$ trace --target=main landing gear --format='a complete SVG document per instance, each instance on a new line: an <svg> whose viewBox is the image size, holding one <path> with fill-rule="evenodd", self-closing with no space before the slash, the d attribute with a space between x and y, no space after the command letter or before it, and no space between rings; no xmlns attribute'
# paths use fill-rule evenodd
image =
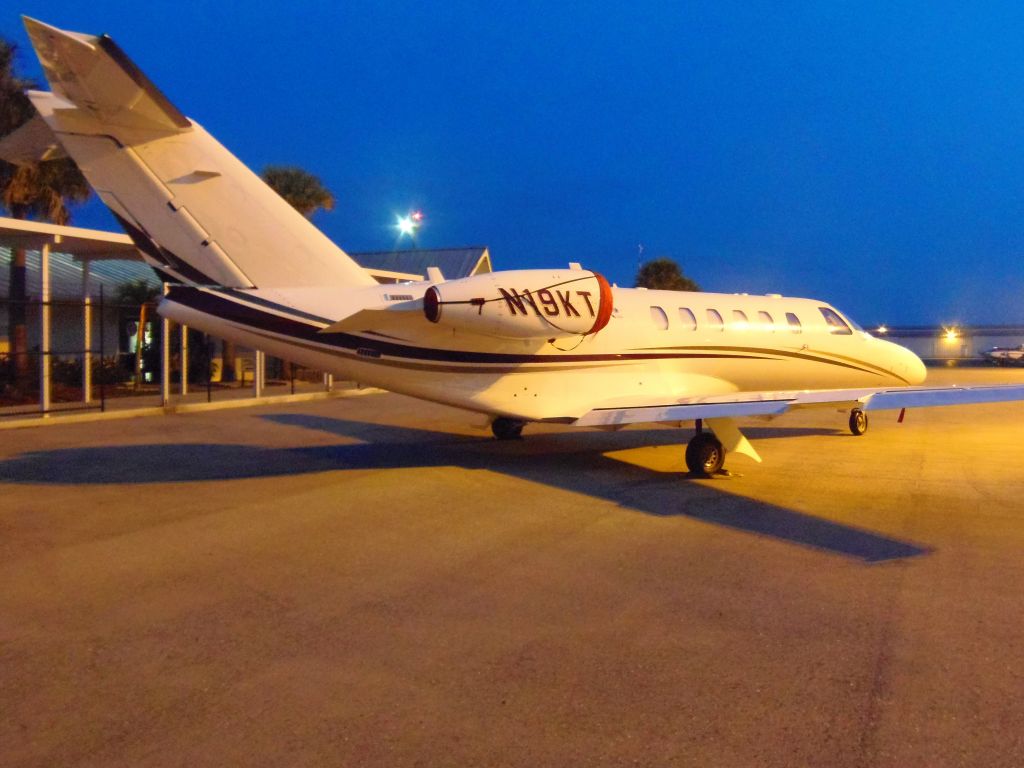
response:
<svg viewBox="0 0 1024 768"><path fill-rule="evenodd" d="M511 440L520 439L525 423L524 421L505 417L496 417L491 425L491 429L494 436L499 440Z"/></svg>
<svg viewBox="0 0 1024 768"><path fill-rule="evenodd" d="M687 444L685 455L687 467L692 475L700 477L709 477L722 471L726 452L722 444L712 432L699 431Z"/></svg>
<svg viewBox="0 0 1024 768"><path fill-rule="evenodd" d="M855 408L851 410L849 420L849 429L853 435L858 436L862 435L868 430L868 418L866 413L860 408Z"/></svg>

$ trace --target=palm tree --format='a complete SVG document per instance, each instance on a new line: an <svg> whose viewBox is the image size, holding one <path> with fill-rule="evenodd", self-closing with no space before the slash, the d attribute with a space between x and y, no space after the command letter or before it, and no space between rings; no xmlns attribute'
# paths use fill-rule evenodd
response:
<svg viewBox="0 0 1024 768"><path fill-rule="evenodd" d="M635 282L636 287L642 287L652 289L688 291L700 291L699 286L691 279L683 274L679 266L674 260L663 257L643 263L639 270Z"/></svg>
<svg viewBox="0 0 1024 768"><path fill-rule="evenodd" d="M139 279L120 285L117 290L117 301L122 308L129 308L138 307L138 322L136 340L136 350L134 372L134 389L138 389L142 381L142 373L143 355L145 344L145 329L147 321L148 310L155 305L154 301L160 292L159 288L143 279Z"/></svg>
<svg viewBox="0 0 1024 768"><path fill-rule="evenodd" d="M70 158L63 158L18 166L0 160L0 204L15 219L37 218L64 225L71 219L67 204L86 200L90 194L89 184ZM34 83L18 76L15 71L16 46L0 37L0 136L7 135L34 116L34 109L24 93L24 89L34 87ZM12 252L10 267L9 322L10 348L15 380L22 378L28 370L26 318L27 295L25 249L15 248Z"/></svg>
<svg viewBox="0 0 1024 768"><path fill-rule="evenodd" d="M332 210L335 202L333 194L324 186L319 178L301 168L293 166L266 166L261 174L264 181L302 215L310 219L317 210Z"/></svg>

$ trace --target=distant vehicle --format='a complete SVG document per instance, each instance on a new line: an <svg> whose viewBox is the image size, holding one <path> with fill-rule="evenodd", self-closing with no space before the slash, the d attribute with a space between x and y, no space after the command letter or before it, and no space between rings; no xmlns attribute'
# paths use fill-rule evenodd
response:
<svg viewBox="0 0 1024 768"><path fill-rule="evenodd" d="M1003 366L1020 366L1024 365L1024 343L1020 346L1015 348L995 347L990 350L981 353L981 356L996 365Z"/></svg>

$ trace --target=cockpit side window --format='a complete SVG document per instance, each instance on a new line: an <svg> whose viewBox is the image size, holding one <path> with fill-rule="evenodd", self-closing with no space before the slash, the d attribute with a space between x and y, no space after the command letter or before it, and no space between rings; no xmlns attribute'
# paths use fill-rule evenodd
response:
<svg viewBox="0 0 1024 768"><path fill-rule="evenodd" d="M829 327L829 333L836 335L851 335L853 332L849 325L845 322L839 314L830 308L826 307L819 307L819 309Z"/></svg>
<svg viewBox="0 0 1024 768"><path fill-rule="evenodd" d="M792 332L795 333L802 333L802 326L798 317L793 312L786 312L786 318Z"/></svg>

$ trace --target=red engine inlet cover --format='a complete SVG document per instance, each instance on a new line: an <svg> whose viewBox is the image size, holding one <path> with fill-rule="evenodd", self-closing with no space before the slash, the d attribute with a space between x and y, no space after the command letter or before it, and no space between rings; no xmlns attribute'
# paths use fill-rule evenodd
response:
<svg viewBox="0 0 1024 768"><path fill-rule="evenodd" d="M424 293L423 306L425 316L430 322L435 323L439 322L441 314L441 303L438 289L433 285Z"/></svg>
<svg viewBox="0 0 1024 768"><path fill-rule="evenodd" d="M592 334L596 333L606 327L611 317L613 310L613 298L611 286L605 278L600 274L595 272L593 274L599 285L599 304L596 318L594 324L587 333Z"/></svg>

